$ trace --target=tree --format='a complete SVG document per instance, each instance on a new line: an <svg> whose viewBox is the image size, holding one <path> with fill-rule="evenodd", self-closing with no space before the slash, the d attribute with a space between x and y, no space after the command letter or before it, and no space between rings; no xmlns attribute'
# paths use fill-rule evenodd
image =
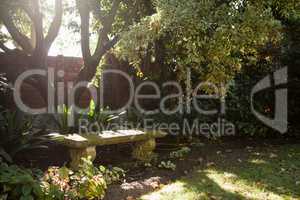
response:
<svg viewBox="0 0 300 200"><path fill-rule="evenodd" d="M99 4L96 0L94 1L77 0L77 5L81 20L81 27L80 25L81 33L81 45L83 58L84 62L84 66L81 70L76 80L76 83L84 81L91 81L96 73L100 61L106 52L114 46L119 40L119 35L114 35L113 39L109 39L110 34L112 30L114 20L121 1L119 0L114 0L110 8L107 13L103 11ZM91 53L90 44L90 13L93 11L98 22L102 24L98 31L98 39L97 43L96 48L93 54ZM77 91L75 98L75 102L79 102L79 100L83 90L82 88Z"/></svg>
<svg viewBox="0 0 300 200"><path fill-rule="evenodd" d="M76 5L81 21L80 29L81 35L81 41L82 53L84 64L76 79L75 84L84 81L88 82L92 80L95 75L100 62L103 57L119 40L121 32L129 29L129 24L139 20L145 13L149 14L153 12L152 7L147 0L140 1L138 0L129 0L125 1L117 0L76 0ZM41 10L42 5L39 0L5 0L2 4L0 12L0 20L9 32L13 41L15 42L22 53L30 57L30 69L46 69L46 59L51 45L57 36L62 22L63 9L62 0L55 0L55 14L53 20L49 26L49 30L45 30L47 27L43 20L43 14ZM34 77L31 82L40 92L47 103L47 88L48 84L46 79L41 77ZM96 47L93 53L90 47L90 31L91 29L98 34L98 39ZM16 20L21 21L29 27L34 30L32 34L28 33L33 31L22 32L16 23ZM79 88L76 94L75 101L77 105L83 92L84 88ZM12 52L4 44L0 39L0 48L7 53Z"/></svg>
<svg viewBox="0 0 300 200"><path fill-rule="evenodd" d="M146 17L139 23L134 25L124 36L116 49L117 53L137 66L141 64L141 57L145 56L148 52L155 52L154 44L159 38L166 48L164 61L166 65L172 66L178 76L178 80L184 80L188 68L192 71L193 76L196 81L208 81L217 85L228 83L241 68L251 65L262 55L261 53L266 45L271 45L278 46L281 34L280 33L281 25L279 21L274 18L270 9L259 6L247 1L225 1L219 0L207 1L185 0L159 0L155 3L157 12L154 15Z"/></svg>
<svg viewBox="0 0 300 200"><path fill-rule="evenodd" d="M77 77L76 83L83 81L89 82L93 79L97 71L100 62L107 52L113 48L117 44L121 37L121 33L129 30L131 24L140 20L140 18L153 13L151 1L143 0L145 1L133 0L124 1L118 0L76 0L77 7L80 15L81 21L80 29L81 33L81 42L82 54L84 62L84 66ZM96 47L93 53L91 53L90 42L90 29L91 27L97 32L98 36ZM84 88L79 88L75 96L75 101L77 105L82 94L84 89ZM93 19L93 25L91 22Z"/></svg>
<svg viewBox="0 0 300 200"><path fill-rule="evenodd" d="M55 9L55 16L51 24L46 36L44 36L43 17L41 10L40 2L37 0L10 1L6 0L2 3L8 7L2 6L1 7L0 19L5 26L14 41L20 46L22 50L25 54L33 56L34 60L38 60L38 62L34 62L35 67L45 67L44 59L47 55L50 48L53 42L58 34L61 23L63 12L62 4L62 0L56 0ZM34 28L35 44L32 44L27 36L21 33L14 22L12 13L18 9L23 10L30 19Z"/></svg>
<svg viewBox="0 0 300 200"><path fill-rule="evenodd" d="M17 45L22 54L29 56L30 58L29 69L47 69L46 62L46 58L48 54L49 50L51 46L58 34L61 25L63 13L63 9L62 0L55 0L55 14L53 20L50 25L46 35L44 32L45 28L43 21L43 14L41 10L41 5L39 0L2 0L2 6L0 6L0 20L8 31L12 39ZM44 100L47 102L48 92L48 86L47 79L42 77L37 77L30 82L33 86L37 88L41 94ZM30 39L25 33L21 32L15 19L20 20L28 20L33 31ZM11 52L11 50L5 46L3 42L0 42L0 47L3 51L7 53ZM17 14L17 17L14 15Z"/></svg>

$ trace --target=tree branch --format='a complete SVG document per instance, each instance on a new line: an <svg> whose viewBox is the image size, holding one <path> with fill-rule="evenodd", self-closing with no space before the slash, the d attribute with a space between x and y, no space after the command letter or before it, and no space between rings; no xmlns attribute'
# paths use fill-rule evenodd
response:
<svg viewBox="0 0 300 200"><path fill-rule="evenodd" d="M104 12L101 8L99 2L96 0L91 0L90 3L91 8L93 11L94 16L100 21L103 21L104 20L104 16L105 16Z"/></svg>
<svg viewBox="0 0 300 200"><path fill-rule="evenodd" d="M28 37L27 37L20 32L15 25L7 8L5 8L0 10L0 18L8 31L13 39L13 40L17 42L20 46L27 54L31 54L33 50L33 48Z"/></svg>
<svg viewBox="0 0 300 200"><path fill-rule="evenodd" d="M34 24L36 40L36 44L34 52L34 54L40 54L44 49L44 40L43 27L43 23L42 14L40 10L40 5L39 0L31 0L32 3L33 19L32 19Z"/></svg>
<svg viewBox="0 0 300 200"><path fill-rule="evenodd" d="M86 0L77 0L77 5L81 19L81 45L84 62L88 62L90 60L91 56L89 40L90 35L89 30L90 11Z"/></svg>
<svg viewBox="0 0 300 200"><path fill-rule="evenodd" d="M106 19L103 24L104 28L106 26L109 30L110 31L114 20L117 13L117 11L119 7L121 0L114 0L113 4L108 16L107 15L107 19Z"/></svg>
<svg viewBox="0 0 300 200"><path fill-rule="evenodd" d="M48 52L52 44L57 36L59 32L60 26L61 28L63 12L62 0L56 0L55 5L55 16L51 24L47 35L45 39L45 48L46 52Z"/></svg>
<svg viewBox="0 0 300 200"><path fill-rule="evenodd" d="M35 48L36 46L36 32L35 28L37 23L35 20L36 20L35 13L33 11L34 9L32 7L30 1L32 0L20 0L20 4L18 6L25 11L25 12L29 17L33 23L31 25L31 32L30 39L32 47Z"/></svg>
<svg viewBox="0 0 300 200"><path fill-rule="evenodd" d="M119 5L121 1L119 0L114 0L110 11L108 15L102 23L103 27L100 31L98 38L98 40L95 52L94 51L93 59L100 62L100 60L103 54L108 50L106 47L111 46L110 48L116 44L118 40L118 37L116 37L111 41L109 41L108 36L109 32L111 32L113 23L119 7Z"/></svg>
<svg viewBox="0 0 300 200"><path fill-rule="evenodd" d="M4 43L0 41L0 49L1 49L6 53L8 53L12 51L12 50L7 47L6 47Z"/></svg>
<svg viewBox="0 0 300 200"><path fill-rule="evenodd" d="M102 51L106 52L107 51L112 48L118 43L120 39L119 35L116 36L110 41L105 45L104 46Z"/></svg>

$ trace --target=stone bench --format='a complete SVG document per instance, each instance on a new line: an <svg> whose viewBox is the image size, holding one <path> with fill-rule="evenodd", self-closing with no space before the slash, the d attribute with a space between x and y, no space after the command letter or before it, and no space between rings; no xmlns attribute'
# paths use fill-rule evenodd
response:
<svg viewBox="0 0 300 200"><path fill-rule="evenodd" d="M48 134L52 140L68 147L69 149L71 160L70 167L73 169L77 169L81 161L81 158L90 156L93 161L96 157L96 146L110 145L113 144L129 143L133 142L135 143L134 148L132 154L134 158L143 161L150 161L153 155L153 151L156 146L155 138L161 138L167 135L166 133L159 131L155 131L145 132L137 130L120 130L116 131L103 131L99 134L89 134L81 135L77 134L63 135L56 133Z"/></svg>

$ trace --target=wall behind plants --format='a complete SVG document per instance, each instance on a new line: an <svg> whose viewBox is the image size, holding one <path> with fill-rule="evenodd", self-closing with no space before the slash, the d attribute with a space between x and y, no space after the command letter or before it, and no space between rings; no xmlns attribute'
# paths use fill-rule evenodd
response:
<svg viewBox="0 0 300 200"><path fill-rule="evenodd" d="M83 64L83 60L80 58L59 56L55 57L49 56L47 59L47 65L54 70L56 74L60 70L65 71L65 75L63 79L56 77L56 81L63 81L65 82L74 80L81 67ZM14 80L22 73L21 69L28 66L29 61L29 57L22 55L13 54L13 55L0 54L0 73L4 73L8 78L10 80ZM36 89L30 85L25 83L22 87L21 95L23 100L26 104L26 105L30 106L34 108L38 108L46 105ZM5 102L0 102L3 103L8 104L8 107L14 107L14 103L12 95L10 95ZM82 103L88 102L88 99L83 98Z"/></svg>
<svg viewBox="0 0 300 200"><path fill-rule="evenodd" d="M118 108L125 104L128 98L129 94L129 85L127 80L120 76L115 74L106 74L103 78L104 90L107 92L104 92L104 105L114 108ZM48 67L54 69L56 75L59 70L64 70L64 77L60 78L56 76L56 81L64 82L66 86L68 81L74 81L81 68L83 64L82 58L75 57L71 57L57 56L58 57L49 56L47 59L47 63ZM28 66L29 61L29 57L22 55L18 55L16 54L12 55L0 54L0 74L4 74L10 80L14 80L22 73L21 69ZM35 88L28 84L24 83L21 93L22 93L22 98L25 103L33 108L38 108L46 105ZM128 65L124 62L118 61L114 56L110 55L107 59L108 64L107 69L121 70L122 72L130 74L133 69ZM5 99L1 99L1 105L5 105L8 107L15 107L12 94ZM80 105L84 107L88 106L90 101L90 97L89 92L83 95Z"/></svg>

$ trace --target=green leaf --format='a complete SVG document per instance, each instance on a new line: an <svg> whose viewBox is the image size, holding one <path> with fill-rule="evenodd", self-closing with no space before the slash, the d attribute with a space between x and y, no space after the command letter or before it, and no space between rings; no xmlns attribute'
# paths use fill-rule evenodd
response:
<svg viewBox="0 0 300 200"><path fill-rule="evenodd" d="M19 199L22 200L34 200L34 198L30 195L26 195L28 196L23 196Z"/></svg>
<svg viewBox="0 0 300 200"><path fill-rule="evenodd" d="M92 117L93 115L94 117L96 107L95 103L93 99L91 99L89 107L89 111L88 116Z"/></svg>
<svg viewBox="0 0 300 200"><path fill-rule="evenodd" d="M23 185L22 188L22 192L23 196L29 196L32 190L32 186L30 185Z"/></svg>
<svg viewBox="0 0 300 200"><path fill-rule="evenodd" d="M4 158L7 162L12 163L13 162L11 157L4 149L0 147L0 156Z"/></svg>
<svg viewBox="0 0 300 200"><path fill-rule="evenodd" d="M63 167L59 169L59 176L64 179L67 179L69 176L70 171L67 167Z"/></svg>

